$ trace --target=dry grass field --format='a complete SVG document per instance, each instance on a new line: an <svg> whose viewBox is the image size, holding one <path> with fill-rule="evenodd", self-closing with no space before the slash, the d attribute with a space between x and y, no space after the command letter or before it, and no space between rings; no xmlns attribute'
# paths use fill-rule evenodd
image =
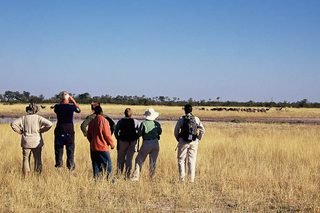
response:
<svg viewBox="0 0 320 213"><path fill-rule="evenodd" d="M266 113L256 112L258 113L238 112L226 111L220 112L214 111L210 111L211 107L195 107L195 112L200 118L209 120L216 118L232 118L236 119L255 118L267 118L292 118L311 119L316 118L320 120L320 109L312 108L283 108L280 112L278 108L272 108ZM176 120L182 112L182 107L176 106L131 106L125 105L103 104L102 106L105 113L113 117L119 118L123 116L123 112L125 108L129 107L133 109L136 117L142 117L144 110L149 107L153 107L157 111L161 113L159 119L170 120ZM0 104L0 117L4 117L8 116L15 117L25 114L25 110L26 104L20 104L8 105ZM51 104L42 104L46 107L40 110L39 114L48 117L54 117L55 115L52 109L50 109ZM76 118L83 118L87 115L91 113L90 104L86 105L80 105L82 112L79 114L75 114ZM205 108L205 110L198 110L201 108Z"/></svg>
<svg viewBox="0 0 320 213"><path fill-rule="evenodd" d="M206 133L199 147L197 163L196 180L194 184L186 183L182 184L178 182L178 172L175 148L177 142L172 138L174 122L163 122L163 133L155 180L150 181L147 175L148 161L144 164L142 179L138 183L118 179L114 184L105 180L93 181L88 143L81 133L77 123L76 128L76 151L75 155L76 169L72 174L65 169L59 170L54 169L53 129L44 135L45 145L43 149L43 173L39 176L35 175L26 179L21 178L21 165L22 157L20 145L20 136L12 131L8 124L0 124L0 144L2 160L0 164L0 212L154 212L320 212L320 126L314 125L267 124L247 123L205 123ZM116 162L116 150L111 150L114 169Z"/></svg>

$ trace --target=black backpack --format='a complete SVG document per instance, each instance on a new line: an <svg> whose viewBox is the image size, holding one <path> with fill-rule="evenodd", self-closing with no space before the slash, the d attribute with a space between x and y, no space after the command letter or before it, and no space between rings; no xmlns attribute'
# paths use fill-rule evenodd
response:
<svg viewBox="0 0 320 213"><path fill-rule="evenodd" d="M135 123L134 119L130 118L125 118L121 120L121 123L119 127L120 132L119 139L125 141L131 141L136 140L138 139L138 135L136 130Z"/></svg>
<svg viewBox="0 0 320 213"><path fill-rule="evenodd" d="M198 135L197 131L198 127L197 123L196 122L195 117L192 115L186 115L188 116L183 116L183 124L180 133L180 137L186 142L191 142L196 140Z"/></svg>

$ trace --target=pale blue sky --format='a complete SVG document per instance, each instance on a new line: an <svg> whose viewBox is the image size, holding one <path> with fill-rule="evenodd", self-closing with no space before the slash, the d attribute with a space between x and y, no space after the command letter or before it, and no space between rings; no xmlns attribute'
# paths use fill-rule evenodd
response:
<svg viewBox="0 0 320 213"><path fill-rule="evenodd" d="M93 95L105 94L116 95L176 96L185 99L191 97L198 100L219 97L223 100L294 101L306 98L312 101L320 102L319 90L320 72L320 1L316 0L230 0L226 1L214 0L133 0L121 1L93 0L88 1L45 0L11 1L0 0L0 94L7 90L25 90L37 95L42 94L49 98L63 89L75 93L89 92Z"/></svg>

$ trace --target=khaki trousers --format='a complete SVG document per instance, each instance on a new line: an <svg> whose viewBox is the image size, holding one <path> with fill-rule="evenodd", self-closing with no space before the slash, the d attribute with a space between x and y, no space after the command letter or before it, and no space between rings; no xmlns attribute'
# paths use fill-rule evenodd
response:
<svg viewBox="0 0 320 213"><path fill-rule="evenodd" d="M159 152L159 141L156 139L152 140L144 140L140 150L136 158L135 167L135 171L134 171L132 179L135 180L139 180L140 175L142 167L143 164L148 154L149 156L149 164L150 162L149 169L149 174L151 178L154 177L156 166L156 164Z"/></svg>
<svg viewBox="0 0 320 213"><path fill-rule="evenodd" d="M197 155L198 145L199 141L197 140L189 143L185 142L180 138L178 146L178 151L177 155L178 161L179 175L180 181L184 181L185 180L186 172L186 163L188 160L188 173L190 180L190 182L194 182L195 178L196 159Z"/></svg>
<svg viewBox="0 0 320 213"><path fill-rule="evenodd" d="M41 157L42 147L40 144L38 147L34 148L22 148L23 160L22 170L24 174L25 173L30 172L30 168L31 154L33 155L34 161L34 171L37 172L41 173L42 167L42 162Z"/></svg>

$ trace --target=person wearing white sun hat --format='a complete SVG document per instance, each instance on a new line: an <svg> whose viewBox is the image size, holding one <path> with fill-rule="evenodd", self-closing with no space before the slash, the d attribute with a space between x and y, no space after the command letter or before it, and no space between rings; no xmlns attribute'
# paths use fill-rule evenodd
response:
<svg viewBox="0 0 320 213"><path fill-rule="evenodd" d="M132 181L138 181L140 177L142 166L148 154L150 159L149 174L152 179L155 174L156 164L159 152L159 143L160 137L162 130L160 123L154 120L160 115L152 108L150 108L145 111L144 115L145 119L140 125L138 133L138 136L143 138L143 142L135 161L135 169L133 174Z"/></svg>

